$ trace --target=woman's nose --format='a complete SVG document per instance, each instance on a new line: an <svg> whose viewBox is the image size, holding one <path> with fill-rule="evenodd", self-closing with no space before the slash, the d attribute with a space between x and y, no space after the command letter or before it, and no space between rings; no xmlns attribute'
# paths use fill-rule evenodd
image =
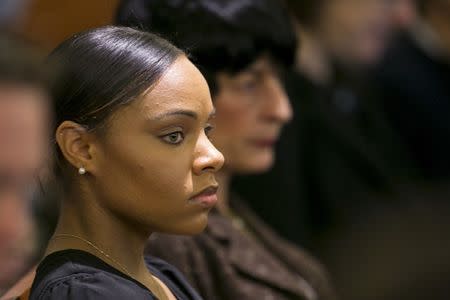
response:
<svg viewBox="0 0 450 300"><path fill-rule="evenodd" d="M224 157L220 151L214 146L207 136L203 133L199 140L197 144L196 155L193 166L195 174L199 175L204 172L211 172L215 173L221 169L224 163Z"/></svg>

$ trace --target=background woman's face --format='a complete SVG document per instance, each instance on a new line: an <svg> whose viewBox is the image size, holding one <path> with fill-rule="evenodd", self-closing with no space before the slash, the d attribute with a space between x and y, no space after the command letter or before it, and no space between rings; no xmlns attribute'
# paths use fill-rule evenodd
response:
<svg viewBox="0 0 450 300"><path fill-rule="evenodd" d="M218 93L214 100L217 112L215 120L216 129L213 133L213 142L226 158L225 168L235 173L255 173L265 171L272 166L274 158L274 147L283 125L292 118L291 107L279 77L269 59L263 56L246 69L236 75L220 74L217 79L218 87Z"/></svg>
<svg viewBox="0 0 450 300"><path fill-rule="evenodd" d="M3 288L8 287L24 270L32 257L36 240L34 240L35 234L29 208L32 188L35 184L36 176L45 164L49 148L47 142L49 135L49 117L48 100L44 91L36 87L18 84L12 84L2 83L0 87L0 264L1 268L0 275L0 295Z"/></svg>
<svg viewBox="0 0 450 300"><path fill-rule="evenodd" d="M351 64L371 64L377 62L383 54L391 33L393 24L392 15L392 0L330 0L324 5L320 15L319 25L318 29L323 41L333 56L346 63Z"/></svg>
<svg viewBox="0 0 450 300"><path fill-rule="evenodd" d="M198 233L206 226L208 213L211 207L209 201L192 200L192 197L206 188L217 185L214 174L223 164L223 157L210 142L208 135L210 118L213 113L213 107L207 83L199 72L186 57L181 57L170 67L160 80L147 94L130 105L118 111L112 117L105 137L98 140L98 161L94 169L89 171L95 178L94 188L100 197L100 205L106 206L108 212L129 223L135 224L140 228L144 227L154 231L184 234Z"/></svg>
<svg viewBox="0 0 450 300"><path fill-rule="evenodd" d="M49 129L50 115L48 107L48 100L43 90L38 88L24 85L2 84L0 90L0 187L8 182L15 185L20 188L20 186L26 187L34 180L37 173L45 164L49 148L47 142L49 134Z"/></svg>

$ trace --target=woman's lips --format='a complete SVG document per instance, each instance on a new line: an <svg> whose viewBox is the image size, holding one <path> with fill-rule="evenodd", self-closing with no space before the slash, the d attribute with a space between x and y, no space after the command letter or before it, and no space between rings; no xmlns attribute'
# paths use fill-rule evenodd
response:
<svg viewBox="0 0 450 300"><path fill-rule="evenodd" d="M194 196L190 198L190 202L197 203L201 205L206 208L210 208L214 207L217 202L218 198L217 197L217 191L218 187L216 186L210 186Z"/></svg>

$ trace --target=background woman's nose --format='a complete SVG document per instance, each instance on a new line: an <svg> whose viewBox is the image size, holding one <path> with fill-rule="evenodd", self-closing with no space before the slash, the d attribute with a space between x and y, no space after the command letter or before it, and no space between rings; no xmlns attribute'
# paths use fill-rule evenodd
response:
<svg viewBox="0 0 450 300"><path fill-rule="evenodd" d="M292 108L289 99L283 86L281 82L277 77L272 77L274 78L269 79L267 84L268 84L267 92L265 96L266 98L267 96L266 103L268 103L265 108L266 108L265 115L269 118L277 121L281 123L287 123L292 119L293 115Z"/></svg>

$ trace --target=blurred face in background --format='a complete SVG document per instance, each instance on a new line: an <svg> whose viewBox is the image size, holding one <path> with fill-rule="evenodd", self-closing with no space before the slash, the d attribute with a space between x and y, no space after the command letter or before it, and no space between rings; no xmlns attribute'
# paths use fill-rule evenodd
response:
<svg viewBox="0 0 450 300"><path fill-rule="evenodd" d="M13 84L0 84L0 91L0 269L0 290L16 279L24 270L33 251L35 239L31 217L29 211L31 192L36 183L35 179L47 156L48 124L47 98L45 94L38 88Z"/></svg>
<svg viewBox="0 0 450 300"><path fill-rule="evenodd" d="M0 86L0 175L3 183L8 182L13 185L26 185L40 169L43 165L48 153L48 125L49 119L46 95L41 89L30 86L12 85L5 84Z"/></svg>
<svg viewBox="0 0 450 300"><path fill-rule="evenodd" d="M369 65L377 62L381 57L388 44L390 37L395 30L405 26L409 26L415 17L415 8L413 0L329 0L323 4L317 29L325 46L333 57L344 64Z"/></svg>
<svg viewBox="0 0 450 300"><path fill-rule="evenodd" d="M239 73L232 75L225 73L220 73L217 77L218 92L213 100L216 108L216 117L214 121L216 127L212 134L212 140L214 144L225 156L225 165L224 169L233 173L256 173L265 171L272 166L274 159L274 148L283 125L291 119L292 113L289 101L275 67L267 56L262 56L247 68Z"/></svg>
<svg viewBox="0 0 450 300"><path fill-rule="evenodd" d="M395 29L408 29L416 21L418 16L418 12L417 5L415 0L391 0L391 13L392 23Z"/></svg>

